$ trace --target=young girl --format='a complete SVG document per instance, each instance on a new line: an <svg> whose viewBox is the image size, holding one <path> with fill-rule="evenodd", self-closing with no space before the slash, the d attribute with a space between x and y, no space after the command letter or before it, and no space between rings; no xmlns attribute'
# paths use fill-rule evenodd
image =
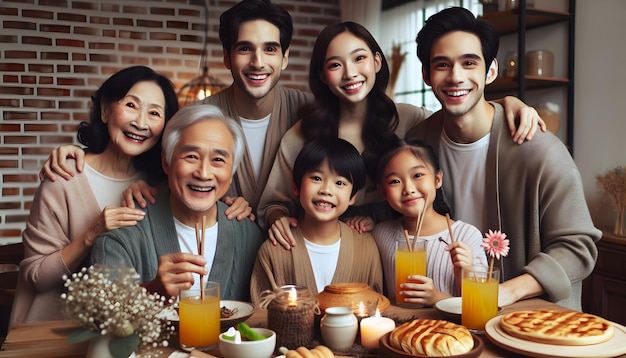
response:
<svg viewBox="0 0 626 358"><path fill-rule="evenodd" d="M268 240L259 249L251 280L251 294L253 303L259 304L261 292L289 284L305 286L313 293L321 292L329 284L358 282L367 284L375 291L382 293L382 268L376 243L369 233L360 234L337 219L355 202L356 193L362 188L365 182L365 167L362 159L357 150L345 140L336 138L312 141L303 147L295 162L293 174L294 191L299 200L302 211L297 227L291 230L298 244L290 251L275 248Z"/></svg>
<svg viewBox="0 0 626 358"><path fill-rule="evenodd" d="M279 242L287 248L296 244L290 233L290 226L297 225L295 214L297 199L290 190L290 181L294 160L306 141L318 138L342 138L351 143L362 155L368 169L368 178L374 178L378 157L394 145L397 138L404 138L408 131L432 113L425 109L406 104L395 104L385 93L389 78L389 67L380 47L370 33L362 26L353 22L330 24L319 35L314 46L310 66L309 83L316 100L298 111L301 118L283 137L264 193L261 198L258 210L258 216L261 227L270 229L269 236L274 243ZM362 231L372 230L373 223L392 217L390 210L378 193L373 180L369 180L346 217L355 216L360 219L349 221L350 225ZM512 98L509 108L519 113L522 120L537 123L537 118L527 115L524 104ZM515 123L511 114L510 125L514 133ZM366 216L369 220L360 220Z"/></svg>
<svg viewBox="0 0 626 358"><path fill-rule="evenodd" d="M439 300L447 297L460 295L461 279L461 269L475 264L487 264L486 255L481 247L482 235L476 227L461 221L450 221L454 242L450 237L446 215L450 211L443 199L441 188L443 175L438 162L431 148L416 140L407 140L398 147L383 155L378 166L378 187L382 195L393 209L402 214L401 218L387 221L377 224L373 231L380 252L383 265L387 296L397 302L406 302L432 305ZM406 242L404 230L414 235L418 218L422 210L424 216L419 236L427 241L427 277L419 275L410 276L411 283L403 285L402 297L395 297L395 260L396 242Z"/></svg>

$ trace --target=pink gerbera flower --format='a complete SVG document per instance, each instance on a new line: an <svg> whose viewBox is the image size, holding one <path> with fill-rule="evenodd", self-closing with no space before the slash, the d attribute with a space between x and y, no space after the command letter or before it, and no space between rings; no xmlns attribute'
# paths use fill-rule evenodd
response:
<svg viewBox="0 0 626 358"><path fill-rule="evenodd" d="M496 231L489 230L481 245L485 250L488 255L493 259L495 257L499 259L501 255L503 257L508 255L509 249L509 241L506 237L506 234L498 230Z"/></svg>

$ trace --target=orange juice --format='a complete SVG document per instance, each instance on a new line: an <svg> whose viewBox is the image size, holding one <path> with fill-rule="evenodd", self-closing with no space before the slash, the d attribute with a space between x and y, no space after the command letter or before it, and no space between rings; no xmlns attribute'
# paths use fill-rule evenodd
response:
<svg viewBox="0 0 626 358"><path fill-rule="evenodd" d="M220 333L220 302L219 297L213 296L205 296L202 301L199 296L191 296L182 298L179 303L179 338L181 345L194 348L210 347L218 344L218 337Z"/></svg>
<svg viewBox="0 0 626 358"><path fill-rule="evenodd" d="M495 268L490 279L487 272L477 272L473 275L464 270L462 282L462 324L471 330L484 331L487 321L496 316L498 312L498 287L499 283L498 278L499 271Z"/></svg>
<svg viewBox="0 0 626 358"><path fill-rule="evenodd" d="M403 304L402 296L400 294L401 289L400 284L409 282L407 277L411 275L426 275L426 263L427 261L426 248L425 244L422 246L418 240L417 250L410 252L406 247L398 247L396 251L395 261L396 277L396 304Z"/></svg>

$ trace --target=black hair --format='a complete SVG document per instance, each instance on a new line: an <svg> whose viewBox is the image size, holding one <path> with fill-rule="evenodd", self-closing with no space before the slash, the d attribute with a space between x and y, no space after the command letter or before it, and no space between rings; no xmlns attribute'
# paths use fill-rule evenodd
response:
<svg viewBox="0 0 626 358"><path fill-rule="evenodd" d="M306 174L319 169L326 161L331 170L348 179L353 185L351 196L352 197L361 189L365 186L366 178L366 173L365 164L361 156L352 144L340 138L330 138L310 141L305 144L295 160L293 171L293 182L299 192L301 188L302 181Z"/></svg>
<svg viewBox="0 0 626 358"><path fill-rule="evenodd" d="M378 53L381 58L381 68L376 75L375 84L367 98L367 112L361 133L362 139L366 147L362 155L368 169L375 168L379 155L387 150L396 137L394 132L398 125L399 117L395 104L387 95L385 91L389 81L389 67L381 48L366 28L359 24L352 22L344 22L329 25L321 31L316 40L311 57L309 72L309 84L315 97L315 101L302 107L298 114L301 119L301 131L306 140L338 137L340 111L338 98L322 80L326 53L330 43L337 35L347 31L364 41L374 55ZM368 174L371 178L375 178L375 173L369 170Z"/></svg>
<svg viewBox="0 0 626 358"><path fill-rule="evenodd" d="M451 7L438 12L427 19L424 25L417 35L416 39L417 47L417 55L422 64L423 69L426 73L427 78L430 78L430 59L433 44L441 37L449 32L460 31L467 32L475 35L480 39L484 59L486 66L486 73L488 73L490 65L496 57L498 51L500 38L496 29L486 21L477 19L469 10L461 7Z"/></svg>
<svg viewBox="0 0 626 358"><path fill-rule="evenodd" d="M392 158L400 152L404 150L407 150L417 158L426 164L432 166L433 170L435 174L442 170L438 159L432 147L417 139L411 138L406 138L403 140L398 140L395 147L382 155L377 166L376 184L382 185L384 172L387 165ZM436 189L436 196L433 202L433 209L438 213L442 215L449 214L450 210L444 199L442 187Z"/></svg>
<svg viewBox="0 0 626 358"><path fill-rule="evenodd" d="M110 140L108 129L102 118L102 111L115 102L123 98L136 83L143 82L155 82L162 90L165 100L165 125L178 109L178 102L174 86L168 78L145 66L133 66L120 70L104 81L100 87L91 98L92 104L89 122L84 121L79 124L77 134L78 141L87 147L87 151L93 153L102 153L106 148ZM154 184L164 179L165 175L162 168L161 157L161 135L156 144L149 150L135 157L133 163L136 169L144 173L147 181Z"/></svg>
<svg viewBox="0 0 626 358"><path fill-rule="evenodd" d="M240 27L242 23L254 20L263 20L272 24L278 28L280 33L280 43L283 55L290 45L293 32L293 25L291 15L282 7L276 4L272 4L270 0L243 0L220 15L219 37L223 47L230 56L232 47L237 41Z"/></svg>

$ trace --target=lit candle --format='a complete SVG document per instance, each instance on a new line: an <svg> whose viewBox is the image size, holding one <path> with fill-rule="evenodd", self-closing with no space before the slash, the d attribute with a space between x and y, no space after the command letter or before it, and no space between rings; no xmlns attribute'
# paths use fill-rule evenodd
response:
<svg viewBox="0 0 626 358"><path fill-rule="evenodd" d="M377 308L375 316L362 319L360 323L360 328L361 344L368 349L372 349L379 348L379 341L381 337L395 328L395 323L391 318L381 317L379 309Z"/></svg>
<svg viewBox="0 0 626 358"><path fill-rule="evenodd" d="M363 301L362 300L359 304L358 311L358 315L361 319L362 318L366 317L365 309Z"/></svg>
<svg viewBox="0 0 626 358"><path fill-rule="evenodd" d="M289 292L288 299L288 305L289 307L293 307L297 306L297 292L295 288L296 287L292 287Z"/></svg>

